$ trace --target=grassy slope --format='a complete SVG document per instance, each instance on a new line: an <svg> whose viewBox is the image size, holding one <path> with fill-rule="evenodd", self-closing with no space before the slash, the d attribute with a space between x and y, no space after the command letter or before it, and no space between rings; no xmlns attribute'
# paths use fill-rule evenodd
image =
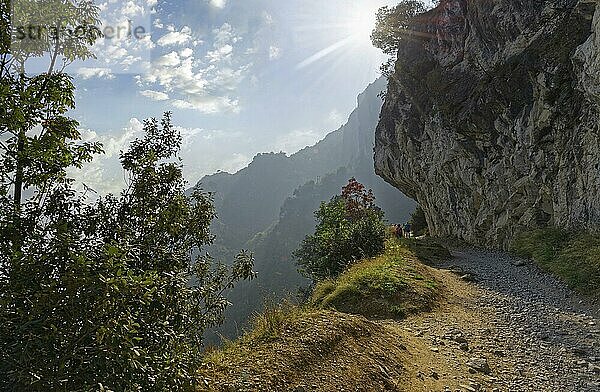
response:
<svg viewBox="0 0 600 392"><path fill-rule="evenodd" d="M375 321L379 319L397 318L432 307L438 294L438 286L427 267L419 262L414 252L410 250L407 242L389 241L384 255L357 263L337 279L321 283L316 288L308 304L302 307L284 303L255 317L252 329L239 339L229 343L222 349L208 353L204 365L200 371L200 390L215 391L244 390L285 391L300 387L312 390L333 391L359 384L367 390L400 390L395 383L407 354L396 331L388 324Z"/></svg>
<svg viewBox="0 0 600 392"><path fill-rule="evenodd" d="M520 256L533 259L541 268L562 278L568 285L584 294L596 296L600 295L600 234L583 233L583 232L570 233L555 229L542 229L523 234L513 242L513 250Z"/></svg>
<svg viewBox="0 0 600 392"><path fill-rule="evenodd" d="M371 259L363 261L353 266L336 280L327 280L317 285L311 298L310 305L318 309L334 309L341 312L362 315L370 319L389 319L402 318L408 314L428 309L434 301L436 293L436 283L429 275L425 266L418 261L415 255L407 246L405 242L388 241L384 255Z"/></svg>

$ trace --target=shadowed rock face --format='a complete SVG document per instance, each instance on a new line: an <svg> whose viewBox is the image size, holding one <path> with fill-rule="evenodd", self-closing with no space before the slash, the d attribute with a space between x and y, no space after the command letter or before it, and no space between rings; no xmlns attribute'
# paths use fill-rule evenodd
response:
<svg viewBox="0 0 600 392"><path fill-rule="evenodd" d="M376 133L375 162L376 173L424 206L431 233L459 237L475 244L505 248L517 232L529 228L553 225L569 228L594 227L600 225L600 5L596 13L596 2L583 1L499 0L443 0L438 7L418 19L414 24L414 34L406 39L399 52L395 72L389 81L387 96Z"/></svg>

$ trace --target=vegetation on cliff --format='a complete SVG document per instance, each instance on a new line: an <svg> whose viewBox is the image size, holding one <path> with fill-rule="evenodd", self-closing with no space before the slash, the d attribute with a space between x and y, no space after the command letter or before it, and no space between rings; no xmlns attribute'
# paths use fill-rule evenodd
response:
<svg viewBox="0 0 600 392"><path fill-rule="evenodd" d="M376 133L375 164L377 173L420 204L424 208L432 235L456 237L481 246L506 249L518 233L560 223L568 227L581 228L599 225L598 146L595 142L598 119L597 57L600 32L599 13L595 2L577 1L520 2L505 0L492 2L448 0L413 20L411 39L399 41L394 73L388 80L388 89Z"/></svg>
<svg viewBox="0 0 600 392"><path fill-rule="evenodd" d="M393 73L395 62L399 47L403 41L408 39L411 33L411 21L417 16L425 12L426 8L424 2L416 0L402 0L395 7L384 6L379 9L376 16L376 26L372 33L371 38L373 45L392 57L389 61L383 64L381 68L384 75L389 76Z"/></svg>

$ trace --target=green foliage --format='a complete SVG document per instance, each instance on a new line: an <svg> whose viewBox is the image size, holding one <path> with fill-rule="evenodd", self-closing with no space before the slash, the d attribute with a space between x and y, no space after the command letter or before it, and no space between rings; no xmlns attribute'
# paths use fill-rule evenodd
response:
<svg viewBox="0 0 600 392"><path fill-rule="evenodd" d="M0 135L5 138L0 146L1 158L4 174L0 179L3 186L12 188L15 193L31 188L40 191L35 194L40 198L50 185L68 184L64 169L68 167L79 167L92 159L93 154L101 152L101 146L97 143L75 143L80 137L77 122L66 116L67 111L74 108L74 88L71 77L62 72L51 75L44 74L32 77L21 76L16 79L9 75L2 79L2 92L0 96L0 102L6 112L6 116L0 116ZM20 194L14 196L17 206L21 200Z"/></svg>
<svg viewBox="0 0 600 392"><path fill-rule="evenodd" d="M11 19L10 2L0 1L0 15L3 27L19 29L14 23L61 29L61 34L44 34L37 39L10 44L8 35L3 34L0 58L0 354L0 389L16 391L80 391L103 390L130 391L174 391L187 389L194 380L201 353L201 340L205 329L220 323L227 301L222 294L237 281L252 278L252 255L245 252L238 254L231 268L217 263L207 255L200 255L199 250L213 241L208 227L215 215L211 196L198 190L187 198L180 164L177 159L182 137L171 126L170 114L166 114L160 125L154 120L145 121L145 137L132 143L130 150L120 156L127 178L127 187L120 195L103 197L92 203L82 194L75 191L67 169L80 168L102 149L99 144L81 142L77 122L66 115L75 106L73 81L61 70L72 61L90 57L89 47L99 35L96 28L98 8L88 1L15 1ZM26 75L25 64L28 58L50 56L48 72L35 76ZM73 35L63 32L75 26L87 26L87 33ZM63 67L57 72L59 57Z"/></svg>
<svg viewBox="0 0 600 392"><path fill-rule="evenodd" d="M199 191L187 198L180 164L173 160L179 149L182 137L173 129L168 113L159 125L156 120L145 121L145 137L132 143L130 150L120 157L128 178L128 187L118 196L107 196L90 205L70 188L70 181L51 182L41 201L34 197L25 201L20 210L13 210L8 195L3 194L0 293L0 388L7 390L40 391L57 390L84 391L102 389L125 391L141 390L162 391L182 390L191 384L201 356L201 340L204 330L219 323L227 303L222 293L239 280L252 278L252 256L244 253L239 254L231 269L216 263L207 255L192 256L194 252L213 241L208 227L215 214L210 196ZM23 231L11 224L16 214L27 230ZM63 170L57 178L67 178Z"/></svg>
<svg viewBox="0 0 600 392"><path fill-rule="evenodd" d="M421 236L427 233L428 226L424 211L421 206L417 206L416 210L412 214L410 219L411 229L414 236Z"/></svg>
<svg viewBox="0 0 600 392"><path fill-rule="evenodd" d="M512 245L512 249L521 257L530 258L543 269L561 278L570 286L584 294L595 295L600 294L600 235L596 233L580 232L567 232L557 229L541 229L519 235Z"/></svg>
<svg viewBox="0 0 600 392"><path fill-rule="evenodd" d="M428 308L436 292L436 284L433 278L426 277L427 273L414 260L414 255L407 247L397 240L388 240L385 254L375 258L361 261L351 267L336 279L328 279L318 283L315 288L310 300L311 306L321 309L327 309L332 308L342 312L362 315L372 319L403 318L407 313Z"/></svg>
<svg viewBox="0 0 600 392"><path fill-rule="evenodd" d="M426 11L425 5L422 1L416 0L402 0L399 4L394 7L385 6L379 9L376 16L376 26L372 33L371 38L373 45L392 57L389 61L382 66L382 71L385 75L389 75L393 70L398 50L402 42L408 39L411 34L411 21L418 15Z"/></svg>
<svg viewBox="0 0 600 392"><path fill-rule="evenodd" d="M78 123L66 116L67 111L74 107L74 88L71 78L62 71L73 61L92 57L89 47L101 35L97 26L99 8L89 1L31 0L6 1L0 0L0 23L15 35L3 34L0 49L0 150L4 174L0 179L0 188L11 188L15 210L21 209L23 191L31 187L39 201L58 184L68 187L68 180L64 174L65 167L78 167L90 160L93 154L100 152L100 145L91 143L75 143L79 138ZM49 57L48 72L33 76L28 75L25 66L28 60L38 57ZM32 27L36 33L20 39L19 29L25 29L29 32ZM86 26L85 32L68 34L78 26ZM16 228L21 226L18 214L13 222Z"/></svg>
<svg viewBox="0 0 600 392"><path fill-rule="evenodd" d="M48 74L52 73L59 59L63 60L62 68L78 59L83 60L93 57L90 47L102 35L98 26L100 22L98 18L99 8L93 1L53 0L14 0L10 2L2 0L2 7L12 8L12 16L8 23L13 29L12 41L10 47L11 61L19 70L23 71L27 60L33 57L40 57L50 54L50 62Z"/></svg>
<svg viewBox="0 0 600 392"><path fill-rule="evenodd" d="M355 179L351 179L348 185L344 187L341 196L336 196L328 203L322 203L320 208L315 213L317 221L315 233L306 237L298 250L294 252L294 256L302 270L315 281L337 276L356 260L375 256L384 252L386 233L386 229L383 219L383 212L374 205L374 198L371 191L367 191Z"/></svg>

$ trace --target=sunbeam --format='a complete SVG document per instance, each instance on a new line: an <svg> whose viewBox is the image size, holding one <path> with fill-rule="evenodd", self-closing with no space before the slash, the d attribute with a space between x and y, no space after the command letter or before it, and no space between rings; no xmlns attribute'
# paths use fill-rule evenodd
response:
<svg viewBox="0 0 600 392"><path fill-rule="evenodd" d="M354 40L354 36L350 36L327 47L319 51L298 64L296 68L301 69L306 67L323 58L341 48L350 44Z"/></svg>
<svg viewBox="0 0 600 392"><path fill-rule="evenodd" d="M323 47L317 47L312 55L300 61L295 68L299 71L320 61L325 61L327 57L341 50L350 50L357 53L371 45L371 33L375 26L377 10L382 6L388 4L384 1L366 0L367 1L354 2L344 9L330 9L325 5L317 11L312 11L299 17L302 21L295 30L305 41L313 44L323 42ZM374 63L380 62L382 58L373 58ZM336 21L331 23L332 19Z"/></svg>

